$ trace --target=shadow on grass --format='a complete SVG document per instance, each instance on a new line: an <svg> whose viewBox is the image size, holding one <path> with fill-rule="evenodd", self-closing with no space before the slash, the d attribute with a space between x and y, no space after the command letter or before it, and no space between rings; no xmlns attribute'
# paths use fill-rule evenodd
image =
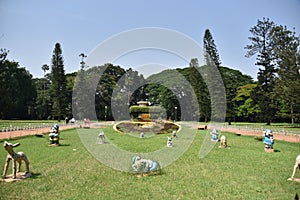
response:
<svg viewBox="0 0 300 200"><path fill-rule="evenodd" d="M59 147L70 146L72 145L69 144L60 144Z"/></svg>
<svg viewBox="0 0 300 200"><path fill-rule="evenodd" d="M41 174L42 173L31 173L31 174L30 178L33 179L37 179Z"/></svg>
<svg viewBox="0 0 300 200"><path fill-rule="evenodd" d="M56 147L57 148L58 147L71 146L70 144L64 144L54 145L48 144L49 147Z"/></svg>

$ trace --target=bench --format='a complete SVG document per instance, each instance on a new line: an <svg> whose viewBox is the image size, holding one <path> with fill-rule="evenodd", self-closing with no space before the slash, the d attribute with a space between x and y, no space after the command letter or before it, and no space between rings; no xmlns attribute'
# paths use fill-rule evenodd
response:
<svg viewBox="0 0 300 200"><path fill-rule="evenodd" d="M199 130L206 130L207 129L207 125L203 126L199 126L198 129Z"/></svg>

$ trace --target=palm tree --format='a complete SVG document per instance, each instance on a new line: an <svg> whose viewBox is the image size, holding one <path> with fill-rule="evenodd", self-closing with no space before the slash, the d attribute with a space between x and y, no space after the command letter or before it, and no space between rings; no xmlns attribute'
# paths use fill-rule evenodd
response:
<svg viewBox="0 0 300 200"><path fill-rule="evenodd" d="M45 90L45 75L46 71L50 70L49 69L49 66L46 64L44 64L41 68L44 72L44 77L43 86L44 84L43 93L43 102L44 104Z"/></svg>

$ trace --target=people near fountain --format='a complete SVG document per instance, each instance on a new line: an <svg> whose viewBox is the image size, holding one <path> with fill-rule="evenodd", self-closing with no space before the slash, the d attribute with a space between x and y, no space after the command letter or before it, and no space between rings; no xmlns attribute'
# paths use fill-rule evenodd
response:
<svg viewBox="0 0 300 200"><path fill-rule="evenodd" d="M69 119L66 115L65 120L65 124L68 125L69 121Z"/></svg>

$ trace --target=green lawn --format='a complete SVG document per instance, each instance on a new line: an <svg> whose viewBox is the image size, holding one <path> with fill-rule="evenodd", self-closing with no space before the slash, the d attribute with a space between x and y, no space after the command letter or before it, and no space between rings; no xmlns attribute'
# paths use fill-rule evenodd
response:
<svg viewBox="0 0 300 200"><path fill-rule="evenodd" d="M198 155L206 131L198 131L191 145L183 155L169 166L165 167L160 175L139 178L127 172L117 171L105 166L86 150L80 139L76 130L61 131L61 147L48 147L48 136L40 138L32 136L10 141L13 142L20 142L21 146L17 147L15 151L24 151L30 160L33 176L25 181L10 183L0 182L0 199L134 199L293 199L297 191L300 195L300 183L286 181L291 175L296 156L300 151L300 144L276 141L275 146L276 153L265 153L263 143L255 140L249 136L239 136L229 133L224 133L228 139L231 149L219 149L216 144L212 150L204 159L199 159ZM148 138L141 143L139 138L114 132L110 126L103 130L110 143L128 151L143 152L153 151L166 145L166 135L158 135ZM3 148L0 152L0 170L4 167L6 153ZM96 136L97 131L87 128L84 133ZM172 150L176 151L176 139L174 139L174 146ZM295 175L300 178L300 171ZM4 145L1 140L0 146ZM130 159L127 164L130 166ZM11 174L11 165L9 171ZM91 142L96 142L96 139Z"/></svg>

